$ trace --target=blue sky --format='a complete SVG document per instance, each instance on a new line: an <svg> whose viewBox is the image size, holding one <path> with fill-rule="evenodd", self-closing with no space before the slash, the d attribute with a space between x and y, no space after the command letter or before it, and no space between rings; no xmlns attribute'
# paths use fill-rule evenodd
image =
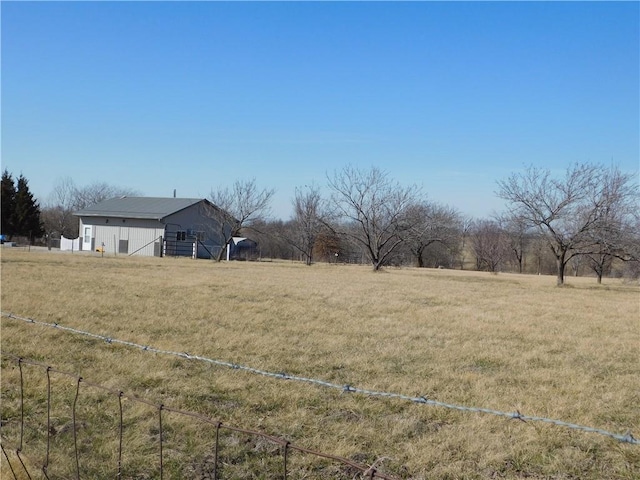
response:
<svg viewBox="0 0 640 480"><path fill-rule="evenodd" d="M295 187L326 183L326 176L348 164L361 168L379 167L404 184L419 184L431 200L451 205L465 214L484 218L503 207L495 195L496 181L530 164L561 171L574 162L612 163L631 173L640 170L640 10L638 2L401 2L1 2L2 27L2 168L26 177L33 192L43 205L57 180L70 176L78 186L100 181L157 196L207 197L212 189L255 176L258 186L277 189L272 208L276 217L289 219Z"/></svg>

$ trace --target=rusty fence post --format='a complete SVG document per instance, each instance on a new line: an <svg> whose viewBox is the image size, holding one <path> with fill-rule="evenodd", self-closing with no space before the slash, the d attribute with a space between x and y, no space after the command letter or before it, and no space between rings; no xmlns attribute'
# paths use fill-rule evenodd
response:
<svg viewBox="0 0 640 480"><path fill-rule="evenodd" d="M119 391L118 395L119 409L119 438L118 461L117 478L120 479L122 475L122 456L123 434L123 415L122 398L125 392Z"/></svg>
<svg viewBox="0 0 640 480"><path fill-rule="evenodd" d="M216 424L215 446L214 455L214 473L213 471L214 480L218 480L218 466L219 444L219 434L222 423L218 421Z"/></svg>
<svg viewBox="0 0 640 480"><path fill-rule="evenodd" d="M288 475L287 466L288 453L290 442L286 441L283 446L283 451L284 449L283 455L284 457L283 461L284 465L284 477L283 475L284 480L287 480L287 473Z"/></svg>
<svg viewBox="0 0 640 480"><path fill-rule="evenodd" d="M77 382L76 394L74 400L72 408L72 417L73 439L75 453L76 471L76 479L80 480L79 455L78 447L77 442L77 428L76 417L77 403L79 395L80 388L80 384L82 381L82 377L78 377Z"/></svg>

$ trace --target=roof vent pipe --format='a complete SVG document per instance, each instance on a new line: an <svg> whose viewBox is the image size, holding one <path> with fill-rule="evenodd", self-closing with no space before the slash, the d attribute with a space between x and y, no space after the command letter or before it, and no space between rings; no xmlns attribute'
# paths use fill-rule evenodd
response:
<svg viewBox="0 0 640 480"><path fill-rule="evenodd" d="M174 189L173 192L173 198L176 198L176 189Z"/></svg>

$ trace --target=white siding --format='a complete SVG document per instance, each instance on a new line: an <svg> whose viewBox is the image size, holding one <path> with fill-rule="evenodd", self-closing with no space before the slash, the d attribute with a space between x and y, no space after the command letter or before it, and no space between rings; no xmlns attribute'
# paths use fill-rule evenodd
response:
<svg viewBox="0 0 640 480"><path fill-rule="evenodd" d="M117 253L117 246L118 226L98 225L94 226L95 244L95 248L104 247L104 253L115 254Z"/></svg>
<svg viewBox="0 0 640 480"><path fill-rule="evenodd" d="M125 255L132 254L144 256L153 256L155 252L154 242L160 242L164 234L164 226L159 222L151 220L127 220L100 217L84 218L82 225L93 225L93 236L95 240L95 249L104 245L104 253L114 255ZM124 246L124 251L120 249Z"/></svg>
<svg viewBox="0 0 640 480"><path fill-rule="evenodd" d="M154 242L161 242L164 234L164 228L129 228L129 236L128 253L143 256L154 256Z"/></svg>

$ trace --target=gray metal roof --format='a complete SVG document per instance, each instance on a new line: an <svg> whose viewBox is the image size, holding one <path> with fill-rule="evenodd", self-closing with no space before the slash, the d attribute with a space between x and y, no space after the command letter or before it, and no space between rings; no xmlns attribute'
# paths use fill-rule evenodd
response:
<svg viewBox="0 0 640 480"><path fill-rule="evenodd" d="M145 219L160 220L185 208L203 201L208 203L208 201L203 199L183 198L139 197L120 197L103 201L74 213L77 216L96 217L94 216L107 217Z"/></svg>

